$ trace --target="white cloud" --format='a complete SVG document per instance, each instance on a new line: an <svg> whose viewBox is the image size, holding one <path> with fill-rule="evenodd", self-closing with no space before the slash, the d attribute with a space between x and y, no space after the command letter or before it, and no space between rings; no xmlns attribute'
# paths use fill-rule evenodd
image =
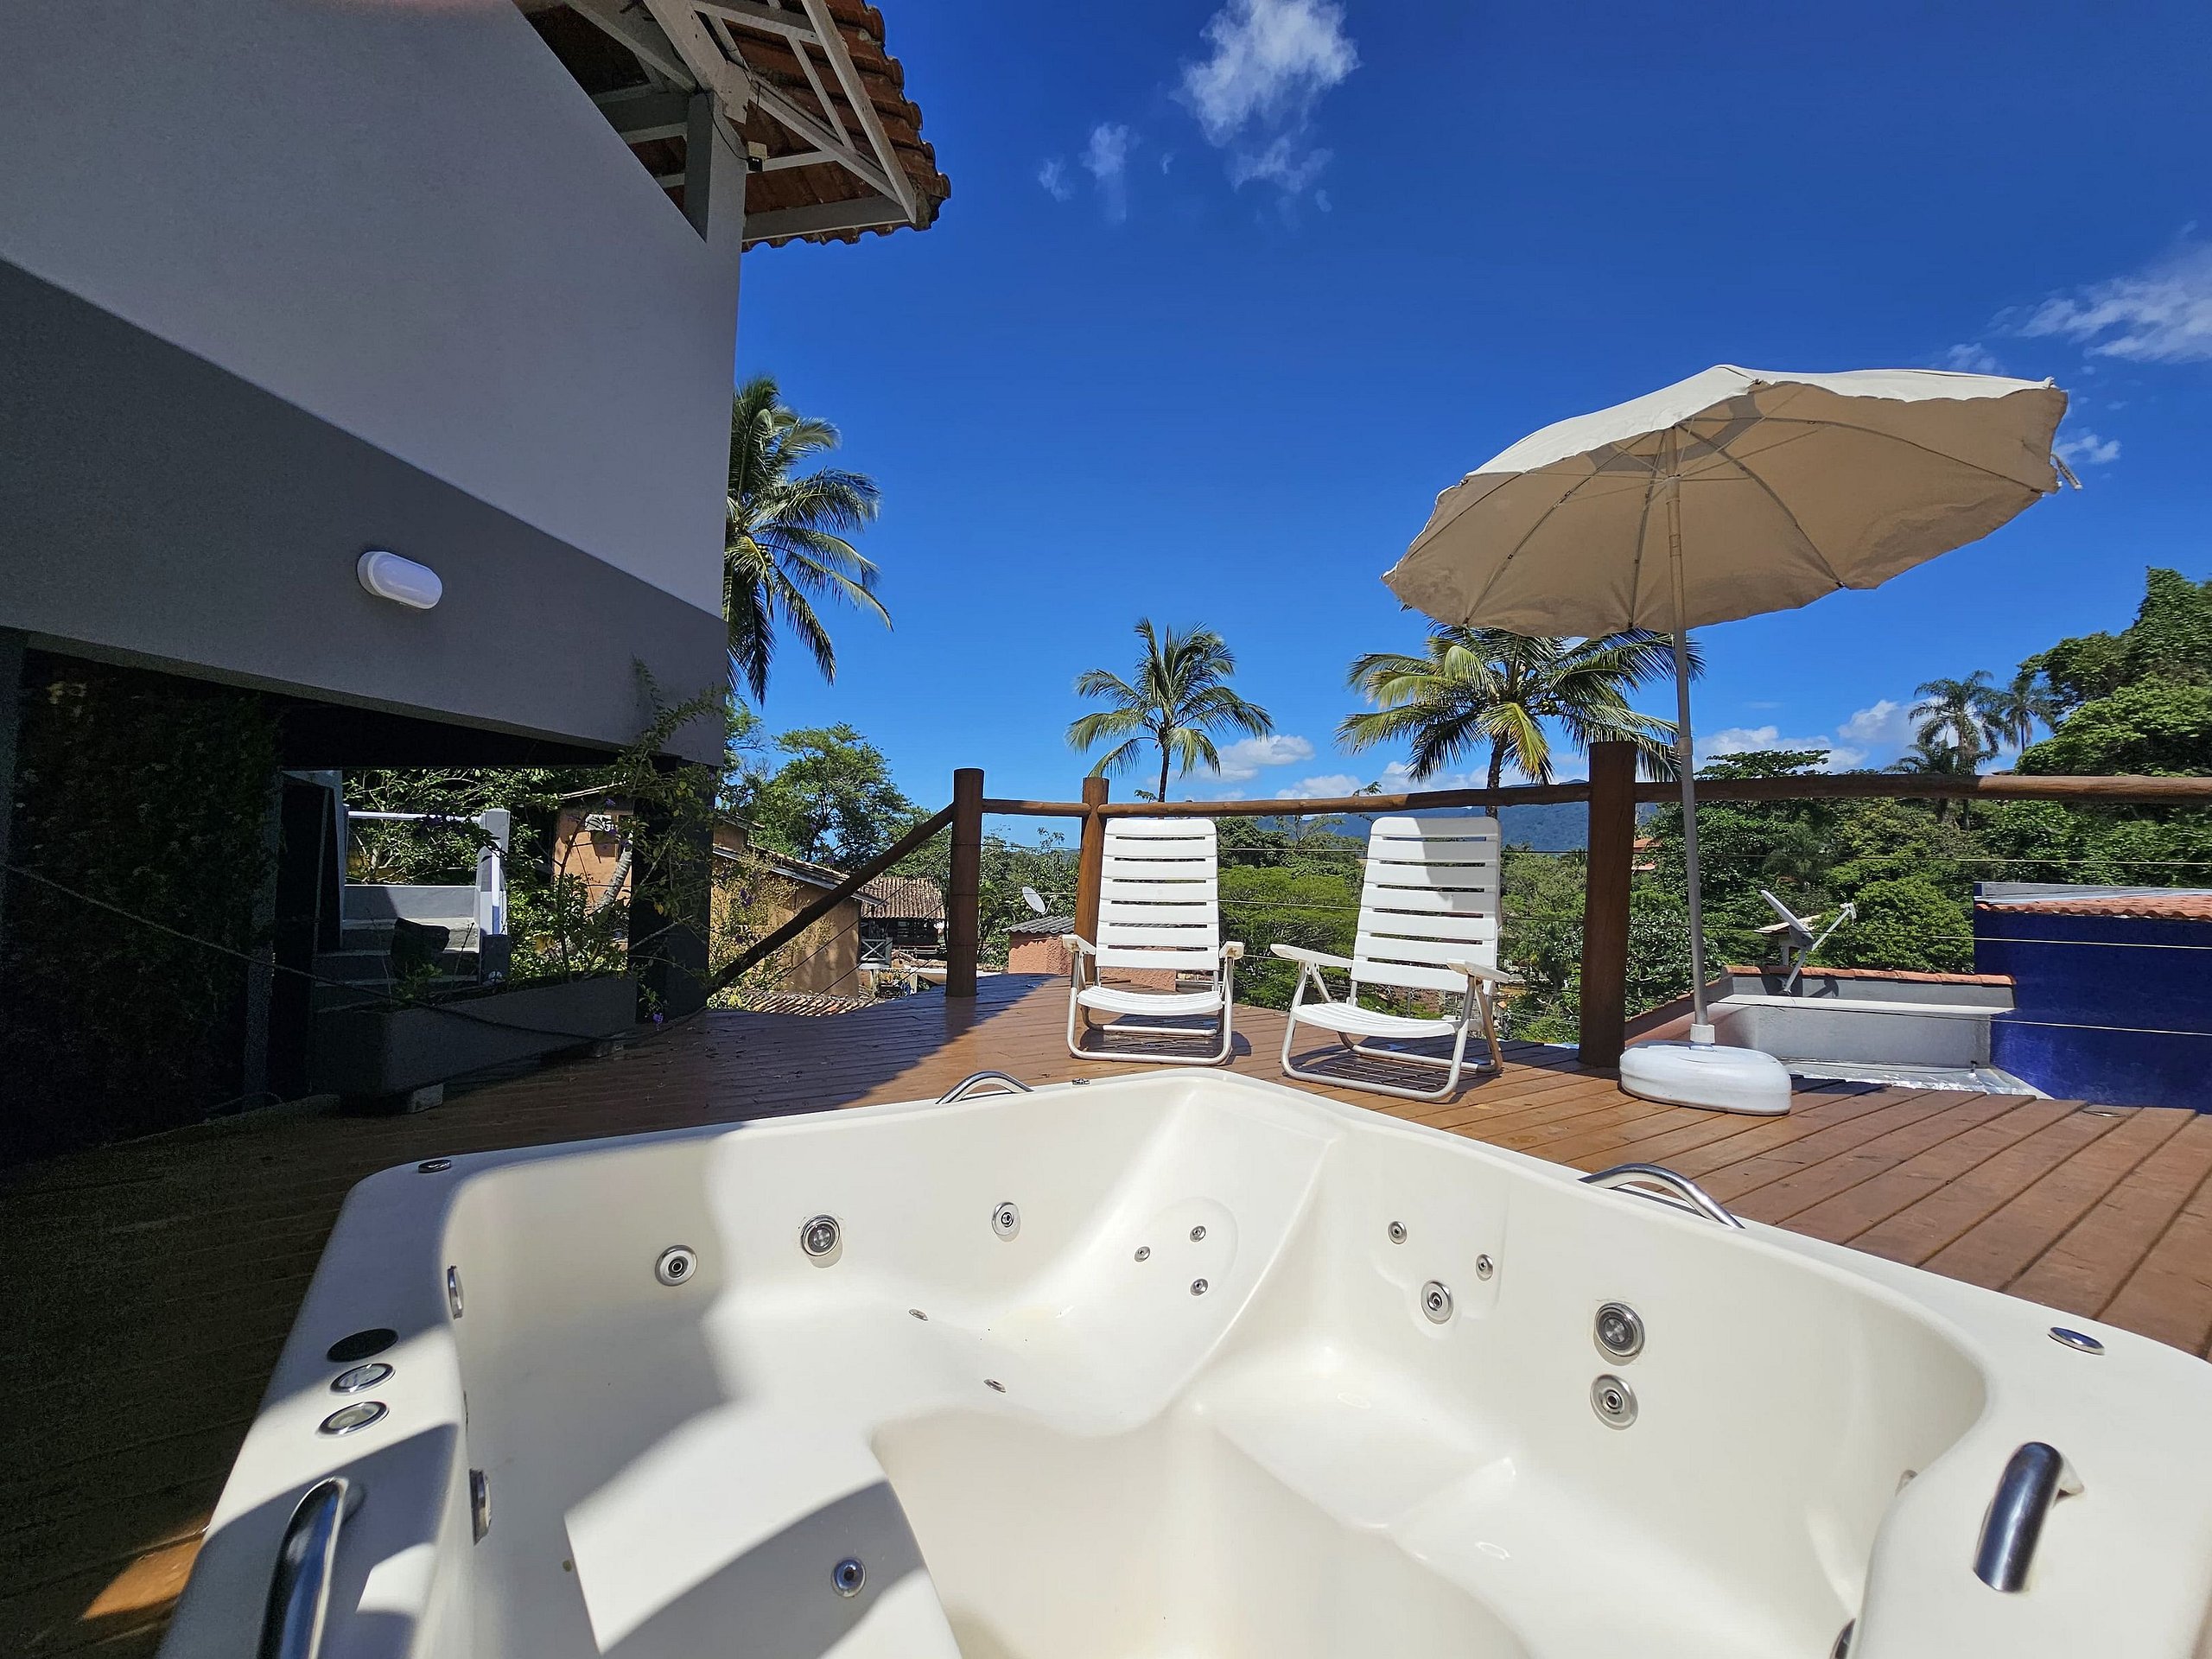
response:
<svg viewBox="0 0 2212 1659"><path fill-rule="evenodd" d="M1830 734L1809 736L1785 735L1776 723L1696 733L1696 754L1700 766L1721 756L1761 751L1827 751L1822 771L1839 772L1887 763L1905 747L1911 735L1908 706L1893 699L1882 699L1852 714Z"/></svg>
<svg viewBox="0 0 2212 1659"><path fill-rule="evenodd" d="M1202 31L1211 50L1207 59L1184 64L1179 96L1194 114L1211 144L1232 150L1229 172L1233 185L1268 181L1293 195L1303 190L1328 162L1330 152L1303 143L1312 109L1320 96L1348 77L1359 61L1353 44L1344 34L1343 8L1331 0L1229 0Z"/></svg>
<svg viewBox="0 0 2212 1659"><path fill-rule="evenodd" d="M2070 296L2054 296L2015 322L2016 333L2029 337L2056 337L2075 341L2091 354L2145 362L2212 361L2212 244L2186 243L2172 254L2139 272L2088 285Z"/></svg>
<svg viewBox="0 0 2212 1659"><path fill-rule="evenodd" d="M1306 800L1340 798L1356 794L1365 786L1365 781L1351 774L1326 774L1306 778L1295 785L1276 790L1274 798L1282 800Z"/></svg>
<svg viewBox="0 0 2212 1659"><path fill-rule="evenodd" d="M1866 749L1904 747L1911 736L1909 705L1895 700L1883 699L1854 713L1838 728L1838 734L1847 742Z"/></svg>
<svg viewBox="0 0 2212 1659"><path fill-rule="evenodd" d="M1124 124L1101 122L1092 129L1081 163L1094 177L1107 218L1117 223L1125 219L1128 212L1126 173L1129 151L1135 141L1131 130Z"/></svg>
<svg viewBox="0 0 2212 1659"><path fill-rule="evenodd" d="M2058 440L2052 448L2061 460L2072 466L2108 464L2119 457L2121 448L2120 441L2101 439L2096 433L2084 429L2076 435Z"/></svg>
<svg viewBox="0 0 2212 1659"><path fill-rule="evenodd" d="M1303 736L1279 734L1240 739L1219 747L1220 779L1225 782L1244 782L1255 777L1262 768L1299 763L1312 759L1316 751L1313 744Z"/></svg>
<svg viewBox="0 0 2212 1659"><path fill-rule="evenodd" d="M1985 346L1976 342L1962 342L1950 346L1938 355L1935 366L1953 372L1981 374L2000 374L2003 371L1999 360Z"/></svg>
<svg viewBox="0 0 2212 1659"><path fill-rule="evenodd" d="M1288 194L1300 194L1317 176L1331 158L1332 152L1323 148L1303 151L1290 135L1284 135L1257 153L1240 153L1231 156L1227 168L1231 184L1237 187L1256 181L1274 183Z"/></svg>
<svg viewBox="0 0 2212 1659"><path fill-rule="evenodd" d="M1825 748L1830 746L1827 738L1783 738L1778 726L1771 723L1756 727L1732 727L1713 731L1698 730L1694 741L1698 759L1701 764L1715 757L1768 750Z"/></svg>
<svg viewBox="0 0 2212 1659"><path fill-rule="evenodd" d="M1066 177L1065 163L1059 157L1046 159L1041 165L1036 176L1040 186L1057 200L1065 201L1072 195L1072 188Z"/></svg>

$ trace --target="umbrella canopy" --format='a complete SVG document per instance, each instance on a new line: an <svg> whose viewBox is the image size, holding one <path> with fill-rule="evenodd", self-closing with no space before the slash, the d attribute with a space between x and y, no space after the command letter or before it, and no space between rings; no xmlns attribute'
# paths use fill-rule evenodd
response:
<svg viewBox="0 0 2212 1659"><path fill-rule="evenodd" d="M1866 588L1996 529L2058 486L2063 469L2050 448L2067 398L2053 384L1914 369L1786 374L1720 365L1640 398L1548 426L1522 440L1442 493L1422 532L1383 580L1404 602L1440 621L1537 635L1592 636L1637 626L1674 634L1691 954L1694 1045L1713 1043L1706 1007L1686 633L1689 628L1802 606L1840 588Z"/></svg>
<svg viewBox="0 0 2212 1659"><path fill-rule="evenodd" d="M1909 568L1986 534L2060 485L2050 444L2068 400L2052 384L1912 369L1804 375L1719 365L1629 403L1553 424L1524 438L1446 490L1409 550L1383 580L1404 602L1440 620L1540 635L1592 636L1636 626L1668 632L1799 607L1840 588L1870 588ZM1677 477L1683 604L1675 608L1667 484Z"/></svg>

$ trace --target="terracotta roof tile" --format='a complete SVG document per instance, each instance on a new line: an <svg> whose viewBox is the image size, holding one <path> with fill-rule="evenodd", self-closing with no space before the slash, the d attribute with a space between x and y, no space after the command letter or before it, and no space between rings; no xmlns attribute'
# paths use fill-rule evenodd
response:
<svg viewBox="0 0 2212 1659"><path fill-rule="evenodd" d="M2212 921L2212 891L2184 891L2168 894L2083 897L2080 898L1980 899L1974 906L1977 912L2018 911L2054 915L2143 919Z"/></svg>
<svg viewBox="0 0 2212 1659"><path fill-rule="evenodd" d="M893 919L943 920L946 914L944 897L937 884L929 879L887 875L875 878L859 889L864 914L873 918Z"/></svg>

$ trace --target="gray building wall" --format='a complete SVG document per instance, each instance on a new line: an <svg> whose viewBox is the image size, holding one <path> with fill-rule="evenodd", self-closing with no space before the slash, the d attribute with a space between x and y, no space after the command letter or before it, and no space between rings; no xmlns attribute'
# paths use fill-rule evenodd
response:
<svg viewBox="0 0 2212 1659"><path fill-rule="evenodd" d="M695 607L73 296L0 264L0 626L24 630L41 646L188 671L247 685L503 730L620 747L636 736L651 714L633 664L642 662L672 702L724 683L723 629L720 616ZM359 553L378 545L404 550L440 571L445 594L434 610L414 611L369 595L354 575ZM698 760L720 753L715 721L696 721L677 747Z"/></svg>
<svg viewBox="0 0 2212 1659"><path fill-rule="evenodd" d="M0 50L0 620L48 645L352 702L589 742L624 742L639 726L633 658L679 698L721 680L720 560L742 206L742 163L715 168L715 210L703 238L658 188L509 0L443 0L435 7L232 0L154 22L128 0L10 9ZM385 547L438 570L446 597L434 612L411 613L361 592L353 566L369 547Z"/></svg>

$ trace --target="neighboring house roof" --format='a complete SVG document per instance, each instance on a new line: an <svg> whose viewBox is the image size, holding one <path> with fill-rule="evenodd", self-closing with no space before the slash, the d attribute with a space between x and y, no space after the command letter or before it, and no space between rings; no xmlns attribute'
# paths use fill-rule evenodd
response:
<svg viewBox="0 0 2212 1659"><path fill-rule="evenodd" d="M1075 918L1071 916L1047 915L1027 919L1009 928L1009 937L1059 936L1075 931Z"/></svg>
<svg viewBox="0 0 2212 1659"><path fill-rule="evenodd" d="M930 226L951 189L921 133L922 113L906 92L904 67L886 51L882 14L860 0L829 0L781 8L745 0L715 7L617 0L516 0L532 25L660 185L680 200L686 163L687 99L698 88L715 95L717 114L734 131L735 149L761 164L746 181L744 244L857 240L861 232ZM826 35L815 32L817 16L832 25Z"/></svg>
<svg viewBox="0 0 2212 1659"><path fill-rule="evenodd" d="M875 878L860 888L863 915L874 919L940 921L945 918L944 897L936 883L929 879L887 875Z"/></svg>
<svg viewBox="0 0 2212 1659"><path fill-rule="evenodd" d="M2124 889L2089 889L2075 893L2055 892L2045 894L1979 894L1975 910L1999 912L2012 911L2055 915L2142 919L2212 921L2212 890Z"/></svg>
<svg viewBox="0 0 2212 1659"><path fill-rule="evenodd" d="M756 845L747 845L746 854L791 879L826 890L833 888L846 880L846 872ZM732 858L741 855L734 851L718 848L717 852Z"/></svg>

